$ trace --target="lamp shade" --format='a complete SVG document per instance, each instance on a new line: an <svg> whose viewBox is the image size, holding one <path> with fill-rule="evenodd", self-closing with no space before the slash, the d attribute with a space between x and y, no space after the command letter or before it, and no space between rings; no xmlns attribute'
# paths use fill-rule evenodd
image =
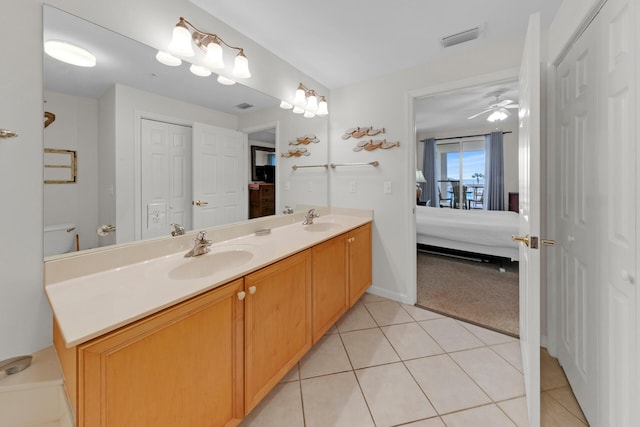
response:
<svg viewBox="0 0 640 427"><path fill-rule="evenodd" d="M236 82L233 80L225 77L221 75L220 74L217 78L217 82L223 85L228 85L226 86L234 85Z"/></svg>
<svg viewBox="0 0 640 427"><path fill-rule="evenodd" d="M178 58L174 56L167 52L162 51L158 51L158 52L155 57L161 63L165 65L172 66L177 66L181 65L182 61Z"/></svg>
<svg viewBox="0 0 640 427"><path fill-rule="evenodd" d="M295 114L301 114L305 112L306 111L302 108L296 105L293 109L292 112Z"/></svg>
<svg viewBox="0 0 640 427"><path fill-rule="evenodd" d="M306 109L308 111L314 113L318 110L318 100L316 96L312 93L313 94L309 96L307 100Z"/></svg>
<svg viewBox="0 0 640 427"><path fill-rule="evenodd" d="M207 77L211 75L212 74L210 70L205 67L194 64L192 64L189 69L193 74L202 77Z"/></svg>
<svg viewBox="0 0 640 427"><path fill-rule="evenodd" d="M293 100L294 105L301 107L305 105L306 101L306 93L304 89L300 87L299 86L295 93L294 102Z"/></svg>
<svg viewBox="0 0 640 427"><path fill-rule="evenodd" d="M328 115L328 105L326 100L324 96L321 96L320 101L318 105L318 109L316 113L319 116L323 116Z"/></svg>
<svg viewBox="0 0 640 427"><path fill-rule="evenodd" d="M206 46L206 54L204 59L204 63L208 68L212 69L219 69L224 68L223 53L221 45L219 43L211 42Z"/></svg>
<svg viewBox="0 0 640 427"><path fill-rule="evenodd" d="M285 109L292 109L293 107L293 105L283 100L280 104L280 108Z"/></svg>
<svg viewBox="0 0 640 427"><path fill-rule="evenodd" d="M194 56L194 52L191 44L192 38L191 34L182 21L174 27L173 32L172 39L168 47L169 52L175 55L185 57L189 57Z"/></svg>
<svg viewBox="0 0 640 427"><path fill-rule="evenodd" d="M240 78L250 78L251 76L249 69L248 61L245 55L241 52L236 55L234 65L233 76Z"/></svg>
<svg viewBox="0 0 640 427"><path fill-rule="evenodd" d="M427 182L422 171L420 170L416 170L416 183L425 183Z"/></svg>

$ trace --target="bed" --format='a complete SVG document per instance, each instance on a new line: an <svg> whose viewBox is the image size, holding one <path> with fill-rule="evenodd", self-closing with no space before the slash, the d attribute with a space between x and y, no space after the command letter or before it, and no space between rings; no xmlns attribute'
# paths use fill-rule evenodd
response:
<svg viewBox="0 0 640 427"><path fill-rule="evenodd" d="M461 210L457 209L416 206L416 221L417 243L430 246L506 258L516 261L519 257L519 244L512 241L511 236L518 234L518 213L507 211Z"/></svg>

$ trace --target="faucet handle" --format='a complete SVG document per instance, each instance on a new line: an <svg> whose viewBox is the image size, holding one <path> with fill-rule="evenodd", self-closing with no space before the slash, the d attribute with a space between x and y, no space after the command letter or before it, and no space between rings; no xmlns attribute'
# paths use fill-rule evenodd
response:
<svg viewBox="0 0 640 427"><path fill-rule="evenodd" d="M206 240L206 231L199 231L195 240L199 241L203 241Z"/></svg>

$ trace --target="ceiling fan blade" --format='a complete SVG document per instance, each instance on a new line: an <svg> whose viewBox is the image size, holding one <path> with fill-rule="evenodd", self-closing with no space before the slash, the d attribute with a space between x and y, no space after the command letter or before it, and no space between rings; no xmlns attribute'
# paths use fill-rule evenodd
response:
<svg viewBox="0 0 640 427"><path fill-rule="evenodd" d="M504 107L508 105L513 103L514 101L512 100L506 99L501 101L496 104L499 107Z"/></svg>
<svg viewBox="0 0 640 427"><path fill-rule="evenodd" d="M504 108L511 109L515 109L519 108L519 104L510 104L503 107Z"/></svg>
<svg viewBox="0 0 640 427"><path fill-rule="evenodd" d="M487 109L483 111L468 117L466 118L468 119L472 119L477 117L483 114L493 111L493 109Z"/></svg>
<svg viewBox="0 0 640 427"><path fill-rule="evenodd" d="M503 107L502 107L498 110L501 112L509 116L511 115L511 112L510 112L506 109Z"/></svg>

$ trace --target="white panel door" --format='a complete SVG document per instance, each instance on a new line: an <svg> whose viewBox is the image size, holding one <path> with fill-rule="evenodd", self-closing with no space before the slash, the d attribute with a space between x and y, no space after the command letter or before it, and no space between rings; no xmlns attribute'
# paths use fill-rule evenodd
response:
<svg viewBox="0 0 640 427"><path fill-rule="evenodd" d="M198 229L245 220L248 216L247 181L246 161L247 155L247 135L240 132L199 123L195 123L193 129L193 228Z"/></svg>
<svg viewBox="0 0 640 427"><path fill-rule="evenodd" d="M601 242L603 262L599 279L601 292L599 304L602 342L599 346L602 365L603 406L600 425L620 427L638 426L640 404L638 362L640 355L638 351L637 262L637 210L638 206L637 139L636 129L637 111L637 60L638 56L637 31L637 1L621 0L609 0L600 12L599 20L598 48L602 53L600 62L601 76L599 83L598 115L604 119L599 132L599 161L604 169L600 177L599 195L602 205Z"/></svg>
<svg viewBox="0 0 640 427"><path fill-rule="evenodd" d="M541 199L540 166L540 16L538 12L530 17L520 70L519 85L520 102L519 114L520 118L519 141L519 194L520 212L519 232L521 237L540 236L540 205ZM519 278L520 312L520 337L528 412L529 425L535 427L540 426L540 250L531 249L529 245L520 244Z"/></svg>
<svg viewBox="0 0 640 427"><path fill-rule="evenodd" d="M142 239L165 236L169 235L172 229L170 223L179 223L189 230L191 226L191 128L147 119L141 119L141 235Z"/></svg>
<svg viewBox="0 0 640 427"><path fill-rule="evenodd" d="M594 21L573 45L558 67L558 90L557 107L558 117L556 171L560 181L556 216L558 225L559 309L558 358L587 419L593 424L597 418L598 391L597 360L597 319L596 315L597 285L597 233L599 208L596 189L598 185L597 90L597 75L599 56L596 47L597 28Z"/></svg>

